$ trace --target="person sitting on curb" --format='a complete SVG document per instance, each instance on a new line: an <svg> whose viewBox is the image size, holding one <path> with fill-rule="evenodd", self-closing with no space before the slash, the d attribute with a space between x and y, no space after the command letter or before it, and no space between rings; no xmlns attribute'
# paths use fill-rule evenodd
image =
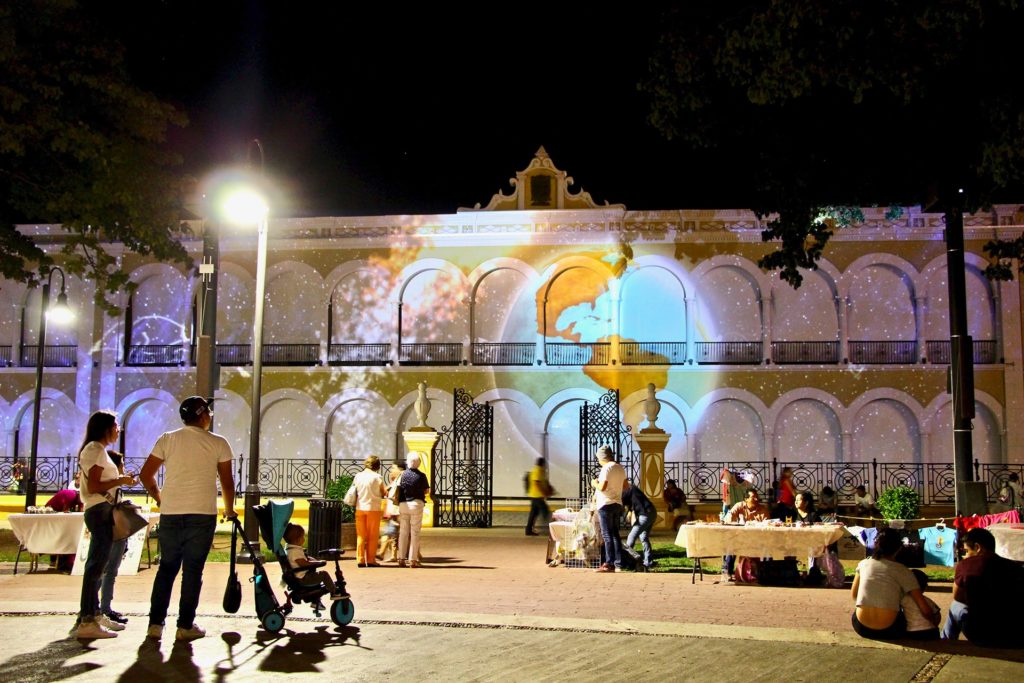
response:
<svg viewBox="0 0 1024 683"><path fill-rule="evenodd" d="M851 590L855 605L851 620L854 631L862 637L877 640L899 639L906 636L907 620L902 608L903 597L909 594L924 620L930 623L937 623L931 606L924 597L919 582L907 567L895 560L895 556L903 546L902 537L897 530L886 528L878 533L872 557L863 560L858 564Z"/></svg>
<svg viewBox="0 0 1024 683"><path fill-rule="evenodd" d="M867 517L874 515L877 511L873 497L866 490L865 485L860 485L855 488L854 505L854 512L856 516Z"/></svg>
<svg viewBox="0 0 1024 683"><path fill-rule="evenodd" d="M964 542L965 557L956 564L952 602L942 632L942 639L957 640L961 631L972 644L994 647L1024 647L1024 632L1020 628L1017 612L1024 597L1024 569L1012 561L997 555L995 538L988 529L974 528L966 532Z"/></svg>

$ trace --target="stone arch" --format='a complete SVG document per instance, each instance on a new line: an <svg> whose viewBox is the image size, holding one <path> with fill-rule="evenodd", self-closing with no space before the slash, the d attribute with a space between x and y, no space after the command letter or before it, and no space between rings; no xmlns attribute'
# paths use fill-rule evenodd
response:
<svg viewBox="0 0 1024 683"><path fill-rule="evenodd" d="M363 459L370 455L377 455L384 461L392 458L393 439L386 429L373 429L370 425L387 425L393 421L393 409L384 397L376 391L364 388L349 388L330 397L321 410L324 420L325 449L334 459ZM352 419L345 420L337 419L342 415L352 415Z"/></svg>
<svg viewBox="0 0 1024 683"><path fill-rule="evenodd" d="M818 268L812 271L801 271L804 277L803 285L797 290L782 280L777 271L771 274L772 341L838 341L840 337L840 307L839 284L842 273L830 262L822 258ZM814 286L819 281L827 290L827 294Z"/></svg>
<svg viewBox="0 0 1024 683"><path fill-rule="evenodd" d="M691 326L687 316L690 312L686 305L686 299L691 298L695 288L688 275L676 260L662 256L645 256L635 260L621 277L618 291L619 295L614 303L617 307L618 333L622 341L643 341L684 342L689 341L689 330ZM650 283L650 276L656 277L663 272L669 277L654 281L652 288L663 289L659 292L651 291L645 293L642 288L637 292L638 282ZM669 287L679 287L674 291L666 291L658 285L667 281L671 283ZM663 311L657 308L670 305L674 308L669 315L662 315Z"/></svg>
<svg viewBox="0 0 1024 683"><path fill-rule="evenodd" d="M331 321L327 333L328 341L340 343L390 343L395 325L395 307L390 305L387 294L394 286L394 278L390 272L378 263L365 260L357 260L343 263L329 273L325 281L321 309L326 310ZM358 288L362 286L380 295L371 302L364 302L345 290L350 287Z"/></svg>
<svg viewBox="0 0 1024 683"><path fill-rule="evenodd" d="M136 390L120 400L116 409L122 425L120 445L127 457L136 461L143 460L147 457L160 434L183 426L178 413L179 401L166 390L152 388ZM155 412L163 415L164 420L154 419L155 415L147 414L146 404L156 403L158 408ZM141 428L135 419L137 414L142 416Z"/></svg>
<svg viewBox="0 0 1024 683"><path fill-rule="evenodd" d="M559 339L572 342L595 342L610 335L611 301L614 297L612 280L613 272L608 265L591 257L575 255L560 260L546 269L542 275L543 284L537 291L537 316L539 332L546 339ZM567 277L582 278L575 286L570 286L567 294L553 301L552 292L559 281L565 282ZM582 314L567 322L567 326L559 327L560 322L567 312L579 307ZM576 271L582 271L575 275L568 275Z"/></svg>
<svg viewBox="0 0 1024 683"><path fill-rule="evenodd" d="M394 299L401 308L401 328L397 332L403 343L439 342L456 343L464 342L468 336L468 301L470 284L462 270L450 262L442 259L423 259L410 264L401 271ZM443 284L446 279L452 283L448 291L428 279L430 273L439 273L433 278ZM416 325L417 319L424 320L427 324Z"/></svg>
<svg viewBox="0 0 1024 683"><path fill-rule="evenodd" d="M294 261L283 261L267 267L266 302L264 310L264 341L269 344L282 343L297 343L310 344L325 339L324 330L326 323L326 316L320 305L323 300L323 279L311 265Z"/></svg>
<svg viewBox="0 0 1024 683"><path fill-rule="evenodd" d="M274 458L281 459L297 458L306 460L323 459L324 417L316 400L307 393L290 388L275 390L263 396L261 402L260 454L262 460Z"/></svg>
<svg viewBox="0 0 1024 683"><path fill-rule="evenodd" d="M996 309L994 283L984 276L984 272L989 263L983 257L971 252L964 252L968 301L968 332L977 340L995 340L998 327L997 323L1000 312ZM925 298L924 329L925 338L931 340L948 340L948 303L943 297L944 311L932 300L931 292L934 278L947 270L946 256L942 255L931 260L924 268L921 273L922 290L920 296ZM972 283L979 285L984 289L983 301L971 300ZM941 335L935 333L934 328L935 321L933 315L941 312L945 312L945 319L940 323ZM980 322L976 315L981 309L980 304L985 304L984 317ZM941 296L948 297L948 285L941 287Z"/></svg>
<svg viewBox="0 0 1024 683"><path fill-rule="evenodd" d="M535 305L535 288L541 285L538 272L527 263L515 258L501 257L487 260L471 272L468 279L472 286L469 299L473 310L471 342L475 343L479 339L494 342L531 342L535 340L537 323ZM480 290L486 279L500 277L514 272L520 277L515 288L506 292L507 301L485 307L487 288Z"/></svg>
<svg viewBox="0 0 1024 683"><path fill-rule="evenodd" d="M917 400L905 392L890 388L872 389L857 397L848 408L852 438L852 452L848 455L850 460L863 461L875 459L885 460L891 450L892 454L891 460L903 462L919 462L923 454L921 441L923 409ZM873 403L893 404L907 422L908 433L909 447L914 451L909 458L906 453L896 453L894 449L898 446L893 429L884 439L879 437L865 449L866 438L857 432L865 412ZM870 452L871 458L864 457ZM878 434L882 433L883 429L878 429Z"/></svg>
<svg viewBox="0 0 1024 683"><path fill-rule="evenodd" d="M720 388L708 393L694 404L692 412L694 417L691 423L694 436L695 455L697 460L713 460L718 457L725 460L766 460L770 454L766 447L767 433L764 417L769 411L760 398L747 391L733 388ZM721 422L714 411L716 405L732 408L739 413L735 416L746 419L750 428L744 432L740 432L734 423L728 430L717 422ZM721 439L708 443L707 435L710 430L720 434L732 435L729 442ZM711 458L704 457L710 452L705 446L715 446L718 450L711 451ZM741 453L746 453L749 457L741 457ZM723 455L717 454L719 449Z"/></svg>
<svg viewBox="0 0 1024 683"><path fill-rule="evenodd" d="M219 345L230 344L244 345L252 343L252 328L255 304L255 276L241 265L230 261L221 260L218 277L217 324L217 339Z"/></svg>
<svg viewBox="0 0 1024 683"><path fill-rule="evenodd" d="M537 457L543 454L544 438L541 432L542 414L530 395L511 388L495 388L483 392L473 399L477 402L488 402L493 410L494 454L493 475L494 495L498 497L518 498L523 496L522 476L524 472L533 466Z"/></svg>
<svg viewBox="0 0 1024 683"><path fill-rule="evenodd" d="M923 454L927 460L936 450L936 444L941 437L940 426L943 421L943 414L949 410L953 398L947 394L938 394L924 409L921 430L923 435L927 435L929 442L928 452ZM1004 406L994 397L986 392L975 389L974 397L976 405L987 413L991 421L989 426L998 438L997 462L1005 462L1006 456L1005 440L1007 432L1004 417ZM974 426L976 431L980 420L989 419L975 415ZM979 454L975 453L976 460L984 460Z"/></svg>
<svg viewBox="0 0 1024 683"><path fill-rule="evenodd" d="M805 450L810 450L815 441L821 441L826 436L832 436L831 444L833 451L831 461L840 462L844 459L843 442L844 425L848 421L846 409L836 397L817 388L805 387L785 393L772 404L765 421L771 425L776 445L776 458L780 460L794 460L786 450L787 438L791 436L790 430L786 429L783 420L785 414L790 408L795 409L799 403L810 402L822 407L826 412L820 412L815 416L823 423L806 425L804 442ZM818 452L812 455L809 460L817 460L822 448L817 448ZM835 433L829 433L834 429Z"/></svg>
<svg viewBox="0 0 1024 683"><path fill-rule="evenodd" d="M719 255L702 262L693 272L693 279L699 283L695 296L696 306L695 323L696 337L694 341L743 341L760 342L764 334L764 299L771 290L771 280L748 259L734 255ZM718 291L705 286L705 282L714 272L720 271L737 273L750 286L751 298L745 303L743 299L732 297L730 301L736 309L730 313L727 306L709 306ZM752 306L756 322L751 329L728 331L723 333L720 329L732 327L746 326L751 317L748 312L738 310L743 305ZM753 337L741 339L734 336ZM726 339L720 339L724 334Z"/></svg>

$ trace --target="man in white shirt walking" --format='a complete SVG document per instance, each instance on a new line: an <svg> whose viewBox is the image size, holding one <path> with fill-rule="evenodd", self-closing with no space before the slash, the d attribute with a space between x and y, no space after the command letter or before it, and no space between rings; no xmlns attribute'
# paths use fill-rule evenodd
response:
<svg viewBox="0 0 1024 683"><path fill-rule="evenodd" d="M599 516L604 544L602 563L595 571L603 574L623 569L622 557L623 551L620 530L620 519L623 513L622 496L626 474L624 468L615 462L613 452L609 446L605 445L598 448L597 456L602 468L597 479L593 481L597 510Z"/></svg>
<svg viewBox="0 0 1024 683"><path fill-rule="evenodd" d="M194 623L202 585L202 575L217 524L217 479L220 481L226 517L233 517L234 483L232 473L232 452L226 439L209 431L212 424L212 400L192 395L180 404L179 413L185 427L164 433L157 441L140 474L140 480L160 507L160 529L161 559L152 590L147 637L161 639L174 582L180 569L182 577L176 640L187 641L203 637L206 632ZM156 475L161 466L165 468L163 489L157 487Z"/></svg>

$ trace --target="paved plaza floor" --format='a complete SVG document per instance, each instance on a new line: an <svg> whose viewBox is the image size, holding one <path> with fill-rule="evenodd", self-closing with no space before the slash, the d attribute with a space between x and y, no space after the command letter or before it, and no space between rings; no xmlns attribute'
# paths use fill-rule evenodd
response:
<svg viewBox="0 0 1024 683"><path fill-rule="evenodd" d="M226 564L208 564L198 622L209 630L208 637L190 644L148 642L144 637L149 592L156 569L118 579L114 605L132 618L120 638L83 645L67 636L77 605L81 578L45 573L12 575L8 564L0 575L0 681L113 680L250 681L312 676L314 680L418 680L435 675L447 680L537 681L584 676L596 680L619 680L639 675L652 680L994 681L1024 679L1024 651L983 650L962 642L925 645L874 643L858 638L849 627L849 590L774 588L721 584L713 574L693 583L690 574L601 574L544 565L545 539L523 537L521 529L498 528L485 530L424 529L424 568L357 568L350 558L342 563L357 612L349 627L337 628L326 618L316 620L307 605L298 606L280 635L264 633L253 613L251 587L243 580L243 605L238 615L225 615L219 605L228 569ZM950 599L948 583L930 594L946 612Z"/></svg>

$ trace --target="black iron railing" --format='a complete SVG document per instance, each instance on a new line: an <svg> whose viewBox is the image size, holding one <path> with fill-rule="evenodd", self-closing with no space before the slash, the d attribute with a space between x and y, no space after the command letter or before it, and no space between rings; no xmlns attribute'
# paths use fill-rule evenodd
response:
<svg viewBox="0 0 1024 683"><path fill-rule="evenodd" d="M620 364L625 365L677 365L686 364L686 342L620 342L619 348Z"/></svg>
<svg viewBox="0 0 1024 683"><path fill-rule="evenodd" d="M914 364L916 360L916 341L849 341L850 362L857 364Z"/></svg>
<svg viewBox="0 0 1024 683"><path fill-rule="evenodd" d="M390 361L391 344L387 343L370 343L366 344L342 343L330 343L328 351L328 365L335 366L380 366L387 365Z"/></svg>
<svg viewBox="0 0 1024 683"><path fill-rule="evenodd" d="M724 467L749 474L763 500L774 500L773 491L779 474L785 466L792 468L797 491L810 491L817 496L825 484L833 488L841 504L851 504L856 486L863 485L877 497L885 489L902 484L917 490L925 505L951 505L954 501L953 465L949 463L905 463L895 462L829 463L783 462L773 460L769 462L730 461L726 462L665 462L665 478L676 480L689 504L721 501L721 474ZM342 474L354 475L363 469L363 459L328 459L320 458L260 458L259 481L261 493L267 495L323 496L327 483ZM77 473L77 460L72 455L62 456L40 456L37 461L38 491L49 493L65 488ZM1011 473L1024 480L1024 464L984 464L974 461L974 479L986 482L987 499L993 502ZM23 495L28 476L27 458L14 459L0 457L0 491ZM248 483L248 459L240 457L236 459L235 479L237 492L244 491ZM128 471L139 472L147 457L127 457L125 466ZM389 461L382 461L380 473L388 480ZM132 494L145 495L140 484L127 490ZM162 483L163 469L158 472L158 481Z"/></svg>
<svg viewBox="0 0 1024 683"><path fill-rule="evenodd" d="M186 356L184 346L180 344L174 345L132 345L127 348L124 366L160 366L165 367L186 365Z"/></svg>
<svg viewBox="0 0 1024 683"><path fill-rule="evenodd" d="M252 355L252 344L216 344L216 357L218 365L231 366L236 366L251 365L253 360Z"/></svg>
<svg viewBox="0 0 1024 683"><path fill-rule="evenodd" d="M838 341L776 341L771 344L773 362L777 364L804 364L808 363L835 364L839 363L840 357L840 345Z"/></svg>
<svg viewBox="0 0 1024 683"><path fill-rule="evenodd" d="M457 343L402 343L399 350L399 364L404 365L436 365L445 366L462 364L463 344Z"/></svg>
<svg viewBox="0 0 1024 683"><path fill-rule="evenodd" d="M12 351L13 347L9 345L4 346L0 346L0 367L10 367L13 363Z"/></svg>
<svg viewBox="0 0 1024 683"><path fill-rule="evenodd" d="M993 364L999 362L997 354L997 344L995 340L973 340L973 363L978 364ZM927 359L929 363L940 364L949 364L951 357L951 342L947 340L928 340L926 344Z"/></svg>
<svg viewBox="0 0 1024 683"><path fill-rule="evenodd" d="M264 365L275 366L313 366L319 364L319 344L291 344L263 344L262 361Z"/></svg>
<svg viewBox="0 0 1024 683"><path fill-rule="evenodd" d="M726 342L697 342L695 349L696 360L700 364L758 364L762 362L763 355L762 350L762 341L728 341Z"/></svg>
<svg viewBox="0 0 1024 683"><path fill-rule="evenodd" d="M473 342L471 360L474 365L513 365L524 366L533 365L536 359L536 345L531 342L509 342L501 343Z"/></svg>
<svg viewBox="0 0 1024 683"><path fill-rule="evenodd" d="M607 365L610 360L611 344L607 342L587 343L558 343L546 342L545 348L546 365L557 366L600 365Z"/></svg>
<svg viewBox="0 0 1024 683"><path fill-rule="evenodd" d="M77 345L45 345L43 353L43 367L77 367ZM26 345L21 348L20 366L34 367L37 361L38 345Z"/></svg>

